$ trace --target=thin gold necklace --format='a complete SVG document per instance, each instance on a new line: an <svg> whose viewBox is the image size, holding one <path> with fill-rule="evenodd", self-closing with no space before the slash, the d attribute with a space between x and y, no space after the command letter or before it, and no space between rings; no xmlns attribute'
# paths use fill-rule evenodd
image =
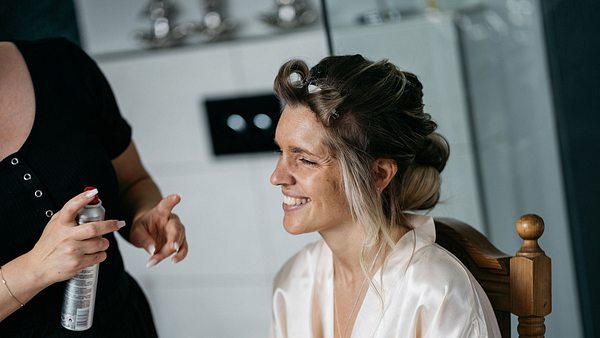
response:
<svg viewBox="0 0 600 338"><path fill-rule="evenodd" d="M340 331L339 317L338 315L337 302L335 288L335 280L333 284L334 286L333 298L334 302L334 316L335 320L334 333L336 326L339 334L339 337L342 338L346 336L346 331L348 330L349 322L353 315L355 311L363 289L367 280L367 276L365 276L357 293L351 312L347 318L344 326L343 331ZM368 271L369 275L371 273L383 246L383 242L379 248ZM335 275L335 265L334 267L334 277Z"/></svg>

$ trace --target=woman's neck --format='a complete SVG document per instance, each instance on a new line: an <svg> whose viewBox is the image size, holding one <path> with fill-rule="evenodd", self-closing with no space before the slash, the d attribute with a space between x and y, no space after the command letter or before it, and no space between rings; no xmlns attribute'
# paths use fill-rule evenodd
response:
<svg viewBox="0 0 600 338"><path fill-rule="evenodd" d="M378 242L363 250L365 239L363 228L358 224L352 223L339 226L320 233L332 252L333 274L334 337L347 337L352 334L354 324L370 285L370 280L381 268L387 256L390 242L396 243L408 230L403 227L398 227L391 232L388 241L380 237Z"/></svg>
<svg viewBox="0 0 600 338"><path fill-rule="evenodd" d="M359 224L348 224L348 225L320 233L323 238L332 252L332 258L336 276L337 279L344 284L360 283L365 277L365 273L361 264L361 260L363 245L365 238L362 228ZM389 252L389 247L382 237L378 242L367 248L364 257L364 266L368 271L369 275L373 274L380 268ZM393 227L390 233L390 237L393 243L395 243L410 230L403 226Z"/></svg>
<svg viewBox="0 0 600 338"><path fill-rule="evenodd" d="M321 235L331 250L336 279L343 284L349 284L360 283L365 279L365 274L361 264L361 258L364 239L364 234L360 225L356 224L349 224L344 227L340 227L326 232L321 232ZM367 254L365 257L365 264L369 267L376 253L380 246L376 245L367 250ZM385 256L381 253L380 256Z"/></svg>

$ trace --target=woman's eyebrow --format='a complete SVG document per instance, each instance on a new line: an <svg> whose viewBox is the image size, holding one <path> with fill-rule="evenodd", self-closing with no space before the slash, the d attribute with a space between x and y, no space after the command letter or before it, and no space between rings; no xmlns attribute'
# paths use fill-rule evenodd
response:
<svg viewBox="0 0 600 338"><path fill-rule="evenodd" d="M319 156L303 148L296 146L290 146L288 148L291 153L297 153L295 154L302 153L313 156L319 157Z"/></svg>
<svg viewBox="0 0 600 338"><path fill-rule="evenodd" d="M324 153L316 154L309 151L303 148L295 146L292 146L288 148L291 153L298 154L302 154L307 155L315 160L319 161L322 165L331 164L335 157L328 153Z"/></svg>
<svg viewBox="0 0 600 338"><path fill-rule="evenodd" d="M320 157L320 156L311 152L304 148L296 146L290 146L286 149L288 150L292 153L299 154L299 153L303 153L311 156ZM273 139L274 142L277 147L281 149L281 147L277 141L276 139Z"/></svg>

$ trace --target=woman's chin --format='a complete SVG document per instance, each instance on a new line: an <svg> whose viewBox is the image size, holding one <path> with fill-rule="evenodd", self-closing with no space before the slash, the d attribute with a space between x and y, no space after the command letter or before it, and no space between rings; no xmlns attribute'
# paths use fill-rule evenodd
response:
<svg viewBox="0 0 600 338"><path fill-rule="evenodd" d="M303 226L299 224L289 224L285 222L284 223L283 225L285 230L289 233L293 235L296 235L303 234L307 232L307 229Z"/></svg>

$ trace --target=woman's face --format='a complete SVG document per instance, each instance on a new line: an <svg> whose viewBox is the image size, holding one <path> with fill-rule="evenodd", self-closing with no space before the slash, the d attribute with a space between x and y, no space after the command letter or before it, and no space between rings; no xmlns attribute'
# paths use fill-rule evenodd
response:
<svg viewBox="0 0 600 338"><path fill-rule="evenodd" d="M324 130L323 125L317 121L315 114L307 107L301 105L293 107L287 105L283 111L277 126L275 140L280 149L281 153L275 169L270 178L271 183L281 187L283 196L284 226L289 233L298 234L317 231L322 232L352 221L348 205L342 187L340 170L338 161L331 156L322 141Z"/></svg>

